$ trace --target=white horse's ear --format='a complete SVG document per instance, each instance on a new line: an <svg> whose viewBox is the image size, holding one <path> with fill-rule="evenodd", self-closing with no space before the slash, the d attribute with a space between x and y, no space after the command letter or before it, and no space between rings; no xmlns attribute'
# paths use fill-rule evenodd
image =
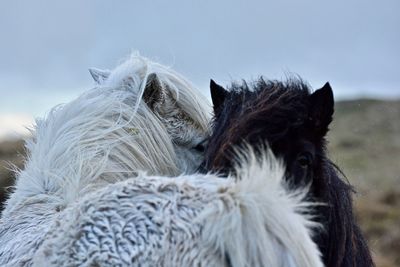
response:
<svg viewBox="0 0 400 267"><path fill-rule="evenodd" d="M161 82L155 73L153 73L148 76L146 85L144 90L143 97L144 102L153 110L154 109L156 104L161 102L165 100L166 95L165 88L164 89Z"/></svg>
<svg viewBox="0 0 400 267"><path fill-rule="evenodd" d="M97 84L101 84L109 77L110 73L110 71L106 70L102 70L95 68L89 68L89 71L94 80Z"/></svg>

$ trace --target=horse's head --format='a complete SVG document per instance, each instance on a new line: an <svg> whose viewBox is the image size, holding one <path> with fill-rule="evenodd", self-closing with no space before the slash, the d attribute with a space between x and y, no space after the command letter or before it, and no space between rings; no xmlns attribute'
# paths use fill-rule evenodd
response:
<svg viewBox="0 0 400 267"><path fill-rule="evenodd" d="M91 69L90 72L97 84L105 86L124 86L129 90L139 87L138 92L138 99L142 100L135 104L145 106L148 113L146 116L153 116L160 122L163 127L159 129L159 133L166 132L168 136L167 140L162 140L167 143L171 143L174 148L177 160L176 164L181 171L190 173L197 169L200 163L203 159L204 149L203 142L208 138L209 134L210 108L206 100L194 89L192 85L181 76L170 69L153 62L147 61L145 68L140 62L143 58L137 58L133 57L135 64L129 61L122 65L112 72L95 69ZM160 148L166 144L159 143Z"/></svg>
<svg viewBox="0 0 400 267"><path fill-rule="evenodd" d="M247 144L260 151L264 149L263 144L268 144L277 157L282 159L286 167L286 178L293 187L310 185L310 198L326 205L317 207L317 219L325 227L314 238L323 255L326 266L369 266L373 265L367 245L358 226L355 221L352 210L351 186L340 178L335 165L326 157L325 146L325 139L334 109L333 93L329 83L312 93L307 85L299 79L290 79L286 82L272 81L266 81L261 78L249 87L244 81L241 85L233 84L229 91L211 81L210 86L215 115L214 119L213 132L206 150L204 166L207 171L219 171L225 173L234 171L232 159L234 155L234 148Z"/></svg>
<svg viewBox="0 0 400 267"><path fill-rule="evenodd" d="M291 177L289 181L296 185L300 183L305 184L310 182L324 157L324 139L332 118L334 104L332 90L328 82L322 88L311 93L306 84L300 80L290 80L285 83L274 81L266 81L261 78L250 87L245 82L241 85L234 84L229 91L211 81L211 94L214 105L215 118L214 123L214 134L209 142L206 159L209 168L225 171L230 170L232 148L246 143L255 146L267 143L278 157L282 158L287 168L287 174Z"/></svg>
<svg viewBox="0 0 400 267"><path fill-rule="evenodd" d="M199 105L196 103L190 103L181 102L177 94L166 84L159 80L155 74L151 74L148 79L146 87L143 95L143 99L149 108L160 120L165 127L171 139L178 157L178 164L181 170L192 172L198 167L203 158L205 148L203 143L209 136L208 119L204 120L206 117L203 110L198 109L202 116L188 113L189 105Z"/></svg>

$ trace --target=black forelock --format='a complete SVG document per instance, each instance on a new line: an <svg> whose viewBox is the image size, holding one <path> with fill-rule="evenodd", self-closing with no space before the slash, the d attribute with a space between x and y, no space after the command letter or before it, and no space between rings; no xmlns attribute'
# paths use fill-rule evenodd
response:
<svg viewBox="0 0 400 267"><path fill-rule="evenodd" d="M308 98L310 94L310 87L298 77L290 77L286 81L266 80L262 77L250 83L243 81L240 83L233 83L229 88L224 103L219 108L220 112L213 122L213 129L214 133L209 142L210 146L207 152L207 162L212 162L216 170L226 170L232 167L230 158L232 158L232 145L239 146L245 142L252 144L266 140L271 143L283 138L288 132L302 126L307 122L308 114Z"/></svg>

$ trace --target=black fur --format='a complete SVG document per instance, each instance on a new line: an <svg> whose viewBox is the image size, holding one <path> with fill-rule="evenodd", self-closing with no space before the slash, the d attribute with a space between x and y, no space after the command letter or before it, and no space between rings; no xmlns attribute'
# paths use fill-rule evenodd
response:
<svg viewBox="0 0 400 267"><path fill-rule="evenodd" d="M261 78L253 83L233 84L228 91L222 92L220 87L212 81L210 85L213 96L217 100L213 107L216 112L213 124L213 133L205 152L206 156L203 165L204 170L218 172L226 174L233 171L233 148L241 146L246 143L257 149L262 148L262 144L267 142L275 154L283 159L287 169L286 176L293 187L311 184L310 194L309 198L327 205L316 207L317 219L325 228L315 234L314 239L323 254L323 260L326 266L374 266L367 244L354 218L352 204L352 188L346 180L340 178L341 172L326 156L325 137L332 119L334 108L333 92L328 82L320 89L311 94L308 84L297 78L291 78L284 82L276 81L267 81Z"/></svg>

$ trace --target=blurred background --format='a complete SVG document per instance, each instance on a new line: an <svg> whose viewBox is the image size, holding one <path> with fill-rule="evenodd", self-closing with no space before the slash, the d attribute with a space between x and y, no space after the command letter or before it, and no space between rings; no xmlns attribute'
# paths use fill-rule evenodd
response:
<svg viewBox="0 0 400 267"><path fill-rule="evenodd" d="M0 2L0 154L0 200L13 182L11 163L23 168L24 151L22 139L36 117L43 117L51 107L71 100L94 85L88 72L89 67L111 69L133 51L170 66L188 78L207 96L210 77L224 85L236 80L257 78L260 74L271 79L283 79L287 73L296 73L317 89L328 80L332 85L337 103L335 117L329 137L330 156L342 169L356 189L355 202L357 216L368 239L378 266L400 266L400 15L400 2L396 0L371 1L367 0L339 1L296 0L266 1L207 0L199 1L77 1L25 1L15 0Z"/></svg>

